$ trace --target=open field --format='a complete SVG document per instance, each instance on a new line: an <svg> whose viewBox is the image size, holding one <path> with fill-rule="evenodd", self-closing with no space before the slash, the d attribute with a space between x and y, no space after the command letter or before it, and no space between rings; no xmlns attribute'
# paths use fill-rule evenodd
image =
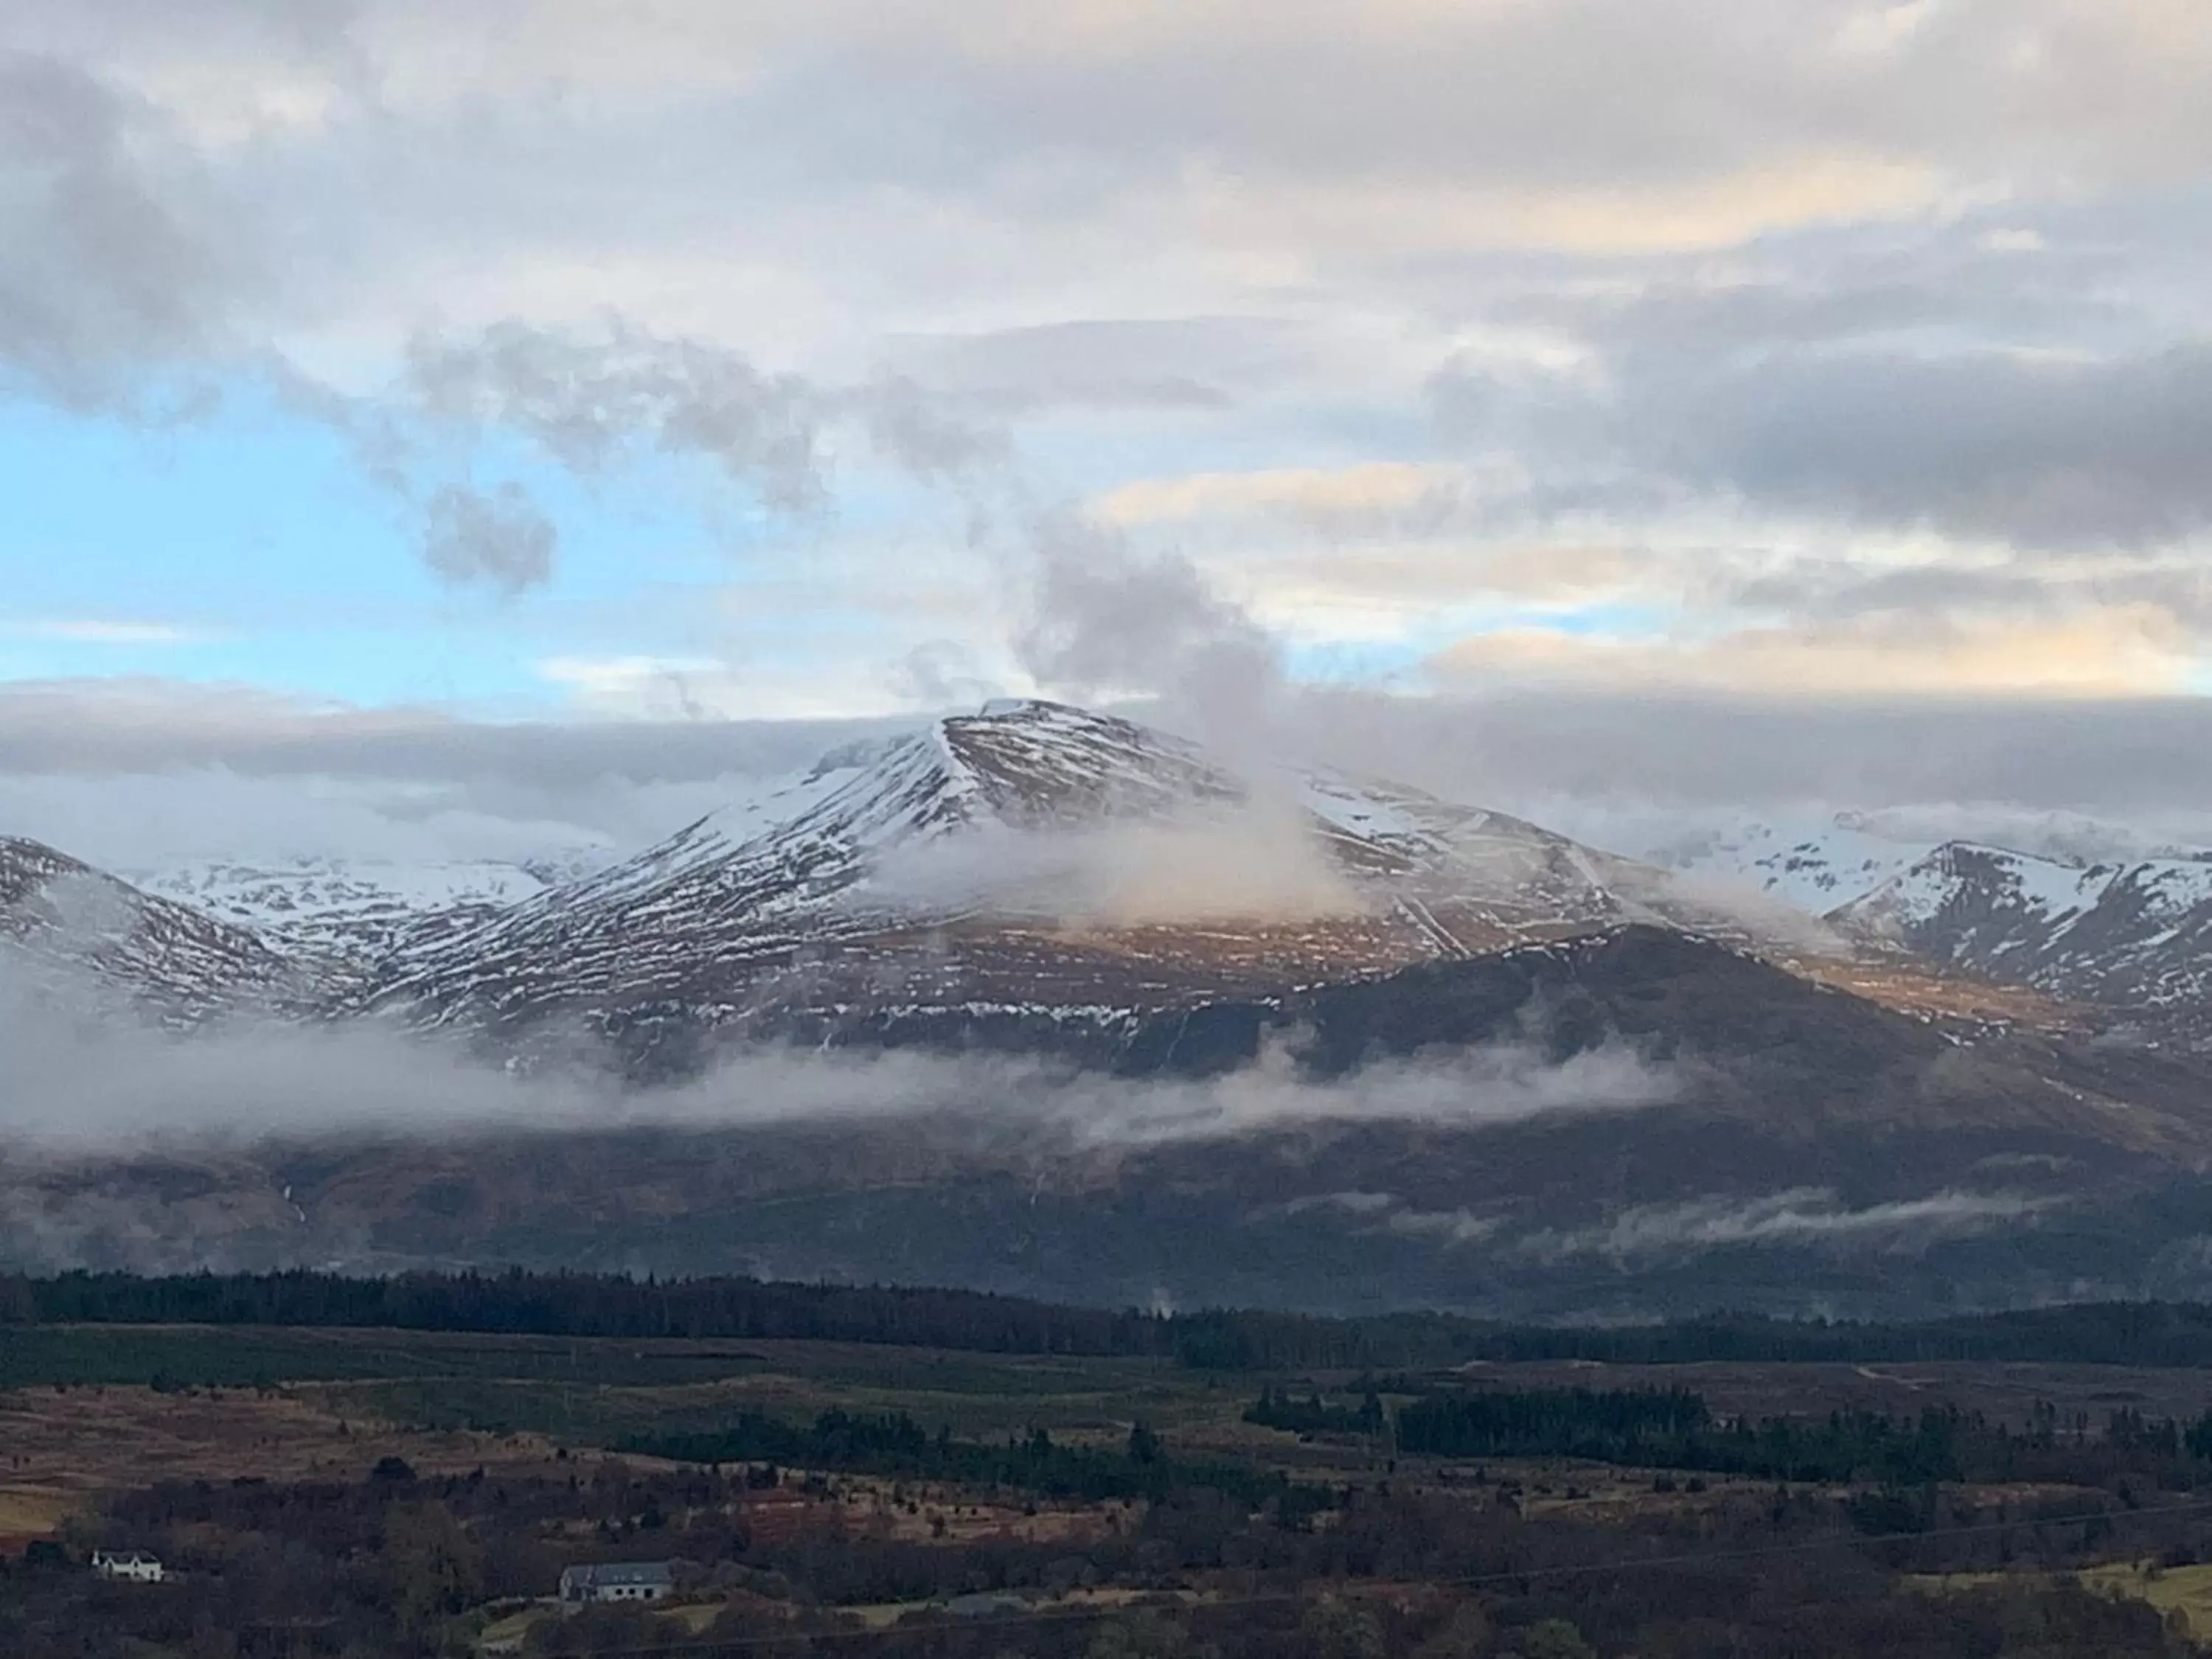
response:
<svg viewBox="0 0 2212 1659"><path fill-rule="evenodd" d="M556 1468L553 1445L538 1436L408 1431L368 1419L344 1416L328 1401L310 1393L240 1390L159 1393L143 1386L99 1386L0 1392L0 1538L42 1535L106 1493L170 1480L359 1480L386 1455L399 1455L421 1472L545 1471Z"/></svg>
<svg viewBox="0 0 2212 1659"><path fill-rule="evenodd" d="M587 1452L646 1434L711 1431L747 1408L803 1421L826 1409L903 1413L966 1439L1000 1440L1042 1428L1066 1441L1115 1443L1141 1417L1170 1436L1212 1445L1284 1440L1238 1423L1247 1389L1155 1360L982 1355L846 1343L576 1340L410 1332L179 1327L50 1327L9 1332L0 1347L0 1538L41 1535L105 1492L167 1480L359 1480L384 1455L399 1455L421 1472L568 1470L596 1460ZM875 1503L863 1484L852 1495L864 1510ZM1006 1516L975 1522L995 1530Z"/></svg>
<svg viewBox="0 0 2212 1659"><path fill-rule="evenodd" d="M1913 1581L1918 1588L1933 1594L1948 1595L1985 1591L2029 1578L2050 1582L2064 1577L2094 1593L2142 1601L2165 1616L2180 1615L2191 1634L2200 1642L2212 1641L2212 1564L2196 1564L2168 1567L2149 1561L2129 1560L2105 1564L2064 1575L1978 1572L1923 1576Z"/></svg>

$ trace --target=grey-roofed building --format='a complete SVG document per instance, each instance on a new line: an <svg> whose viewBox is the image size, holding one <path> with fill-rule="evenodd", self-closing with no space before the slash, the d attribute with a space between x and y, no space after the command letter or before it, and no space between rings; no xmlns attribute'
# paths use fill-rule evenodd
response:
<svg viewBox="0 0 2212 1659"><path fill-rule="evenodd" d="M668 1562L598 1564L571 1566L564 1570L560 1578L559 1598L565 1604L657 1601L671 1594L673 1587L672 1569Z"/></svg>

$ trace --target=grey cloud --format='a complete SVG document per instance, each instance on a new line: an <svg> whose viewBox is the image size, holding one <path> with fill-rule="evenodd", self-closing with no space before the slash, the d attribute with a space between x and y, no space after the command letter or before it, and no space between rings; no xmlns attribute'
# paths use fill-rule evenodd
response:
<svg viewBox="0 0 2212 1659"><path fill-rule="evenodd" d="M2212 345L2111 274L2090 283L2075 264L1996 278L1923 248L1921 270L1904 275L1863 264L1832 240L1778 255L1782 268L1749 281L1691 283L1662 273L1631 294L1508 295L1492 302L1496 315L1532 320L1582 340L1597 367L1562 376L1474 358L1450 363L1430 383L1429 398L1441 430L1463 444L1517 453L1534 482L1511 509L1534 522L1587 507L1622 511L1626 487L1742 501L1764 512L2001 541L2031 552L2178 544L2212 526L2212 489L2198 461L2212 441Z"/></svg>
<svg viewBox="0 0 2212 1659"><path fill-rule="evenodd" d="M629 443L645 441L667 452L703 456L780 507L797 510L817 502L823 494L819 453L824 400L815 388L796 377L764 374L741 354L693 340L657 338L617 322L599 338L507 322L471 340L417 338L409 356L409 387L430 416L506 428L530 438L561 465L583 473L604 468Z"/></svg>
<svg viewBox="0 0 2212 1659"><path fill-rule="evenodd" d="M1285 745L1349 769L1402 779L1451 798L1535 811L1555 801L1644 801L1738 809L1765 801L1820 801L1859 807L1948 802L2001 802L2111 815L2202 812L2212 805L2212 781L2200 760L2212 738L2212 705L2196 698L2078 702L1861 698L1833 702L1560 690L1420 701L1343 690L1303 693L1281 734Z"/></svg>
<svg viewBox="0 0 2212 1659"><path fill-rule="evenodd" d="M1010 447L1005 433L968 421L948 410L942 399L905 376L887 375L862 389L847 394L842 401L857 409L877 450L919 479L933 482L956 479L975 470L1004 465L1010 459Z"/></svg>
<svg viewBox="0 0 2212 1659"><path fill-rule="evenodd" d="M912 726L912 719L609 723L474 723L428 708L332 708L240 687L119 678L97 680L22 681L0 684L0 773L80 775L219 767L246 775L276 778L317 775L447 783L501 781L528 787L560 787L610 775L633 781L700 781L726 775L787 770L811 763L826 747Z"/></svg>
<svg viewBox="0 0 2212 1659"><path fill-rule="evenodd" d="M901 701L933 709L976 705L999 694L1000 687L980 675L974 654L964 644L949 638L925 641L908 653L888 675L889 688Z"/></svg>
<svg viewBox="0 0 2212 1659"><path fill-rule="evenodd" d="M422 857L424 826L449 825L456 844L489 856L530 836L484 842L441 813L477 814L498 825L569 825L627 847L641 844L770 776L803 769L838 744L908 727L912 720L475 724L424 711L329 711L242 691L150 682L58 683L0 687L0 830L33 833L102 862L160 862L162 838L190 839L199 856L222 854L224 838L285 851L396 847ZM1240 733L1272 753L1410 783L1446 796L1553 821L1609 807L1714 814L1802 802L1863 810L1957 805L1945 822L1988 823L1999 807L2141 823L2172 839L2197 840L2212 812L2212 703L2192 698L2085 702L1855 699L1834 702L1555 691L1430 698L1274 684L1261 699L1259 732ZM325 822L324 812L364 796L363 817ZM1160 720L1188 712L1157 701L1130 712Z"/></svg>
<svg viewBox="0 0 2212 1659"><path fill-rule="evenodd" d="M1014 459L1007 436L904 376L885 374L858 385L831 386L798 374L764 373L743 353L698 338L662 338L615 318L596 332L550 330L508 321L467 338L416 337L398 402L339 404L337 423L357 438L373 470L404 481L406 453L435 448L441 425L506 431L524 436L553 462L582 477L605 471L638 446L705 460L777 513L798 514L824 508L832 498L826 459L840 423L858 427L879 456L922 483L953 489L981 516L985 495L1012 477ZM550 575L552 526L518 495L488 502L446 489L430 501L431 567L453 580L486 577L514 592Z"/></svg>
<svg viewBox="0 0 2212 1659"><path fill-rule="evenodd" d="M399 782L319 774L271 778L204 767L99 777L0 773L0 833L28 836L129 878L190 865L216 863L267 868L307 860L423 867L453 863L587 860L632 851L743 792L746 781L733 776L698 784L634 784L610 779L557 791L526 790L493 782L441 784L422 778Z"/></svg>
<svg viewBox="0 0 2212 1659"><path fill-rule="evenodd" d="M1253 15L1192 8L1187 26L1115 32L1110 52L964 53L957 37L906 27L806 63L769 95L842 168L882 170L922 188L1006 173L1002 189L1021 188L1019 158L1043 154L1079 180L1103 170L1160 173L1194 156L1213 158L1238 179L1457 178L1540 190L1594 182L1624 187L1748 169L1796 151L1871 157L1936 155L1967 177L2166 175L2185 170L2208 136L2197 92L2203 64L2121 8L2076 9L2057 1L1934 8L1889 40L1855 51L1845 43L1851 25L1878 22L1877 9L1844 0L1802 0L1749 12L1685 0L1659 0L1626 10L1595 1L1362 16L1305 5ZM826 82L877 88L860 113L823 96Z"/></svg>
<svg viewBox="0 0 2212 1659"><path fill-rule="evenodd" d="M152 375L190 367L223 337L246 280L234 243L239 230L221 220L187 156L160 131L159 118L75 65L44 56L0 49L0 380L76 410L137 406Z"/></svg>
<svg viewBox="0 0 2212 1659"><path fill-rule="evenodd" d="M2095 605L2145 605L2163 611L2184 627L2212 632L2212 579L2194 547L2185 545L2132 559L2115 550L2088 565L2061 568L2030 555L2016 554L1996 564L1926 564L1882 569L1836 557L1810 556L1783 562L1734 557L1720 550L1673 562L1681 586L1698 605L1778 614L1814 626L1885 615L2011 617L2052 619Z"/></svg>
<svg viewBox="0 0 2212 1659"><path fill-rule="evenodd" d="M1076 406L1201 411L1228 408L1243 398L1281 384L1310 364L1314 351L1306 326L1284 319L1233 316L1203 316L1166 319L1100 318L970 335L895 339L887 349L890 360L927 384L1011 412Z"/></svg>
<svg viewBox="0 0 2212 1659"><path fill-rule="evenodd" d="M1186 556L1177 553L1139 554L1112 532L1076 516L1063 514L1037 519L1030 528L1036 571L1029 613L1014 641L1020 665L1044 685L1081 697L1146 696L1160 698L1173 716L1194 722L1209 741L1241 748L1267 723L1283 683L1276 642L1243 609L1218 594Z"/></svg>
<svg viewBox="0 0 2212 1659"><path fill-rule="evenodd" d="M454 583L482 582L511 596L547 582L552 576L557 538L555 527L518 485L508 482L489 495L463 486L447 485L434 492L427 504L423 556L428 567L442 578Z"/></svg>
<svg viewBox="0 0 2212 1659"><path fill-rule="evenodd" d="M1773 568L1746 572L1716 556L1695 580L1702 599L1744 610L1776 611L1817 623L1899 611L1955 611L2048 616L2060 608L2068 592L2047 574L2011 565L1994 568L1928 565L1877 571L1841 560L1806 559Z"/></svg>
<svg viewBox="0 0 2212 1659"><path fill-rule="evenodd" d="M855 422L883 457L923 482L944 482L1010 459L1005 433L965 418L949 400L903 375L888 374L857 386L830 386L795 374L769 374L740 352L699 338L657 337L616 317L598 331L557 331L509 321L465 338L417 337L410 352L405 394L429 418L512 430L535 442L551 460L583 475L613 465L633 443L707 459L778 510L797 513L822 505L828 496L824 453L828 430L838 421Z"/></svg>
<svg viewBox="0 0 2212 1659"><path fill-rule="evenodd" d="M2087 362L1981 352L1933 358L1874 352L1791 355L1689 388L1677 399L1656 390L1628 417L1653 445L1660 464L1699 483L1720 485L1772 504L1903 526L1926 523L1956 534L2000 538L2028 548L2158 544L2212 527L2212 483L2203 460L2212 450L2212 348L2191 342L2151 356Z"/></svg>

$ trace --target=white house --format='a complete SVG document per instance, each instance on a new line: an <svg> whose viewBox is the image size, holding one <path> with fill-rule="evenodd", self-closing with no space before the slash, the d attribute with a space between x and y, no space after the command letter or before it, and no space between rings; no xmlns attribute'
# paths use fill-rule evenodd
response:
<svg viewBox="0 0 2212 1659"><path fill-rule="evenodd" d="M669 1595L673 1588L672 1571L667 1562L580 1565L564 1569L559 1583L559 1598L564 1605L627 1601L655 1601Z"/></svg>
<svg viewBox="0 0 2212 1659"><path fill-rule="evenodd" d="M143 1583L159 1583L165 1578L164 1568L157 1557L143 1551L113 1551L94 1550L91 1557L92 1568L105 1577Z"/></svg>

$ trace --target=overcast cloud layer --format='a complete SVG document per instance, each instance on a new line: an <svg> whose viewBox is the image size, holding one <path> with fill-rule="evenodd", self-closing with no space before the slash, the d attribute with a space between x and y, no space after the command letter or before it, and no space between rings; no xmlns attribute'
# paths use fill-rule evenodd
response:
<svg viewBox="0 0 2212 1659"><path fill-rule="evenodd" d="M2109 815L2202 836L2212 584L2212 36L2192 0L1480 2L901 4L376 0L15 0L0 16L0 485L18 505L0 548L0 830L41 833L111 863L262 848L501 856L572 842L632 846L861 726L1008 690L1137 701L1217 741L1292 745L1498 804L1582 815L1747 803Z"/></svg>

